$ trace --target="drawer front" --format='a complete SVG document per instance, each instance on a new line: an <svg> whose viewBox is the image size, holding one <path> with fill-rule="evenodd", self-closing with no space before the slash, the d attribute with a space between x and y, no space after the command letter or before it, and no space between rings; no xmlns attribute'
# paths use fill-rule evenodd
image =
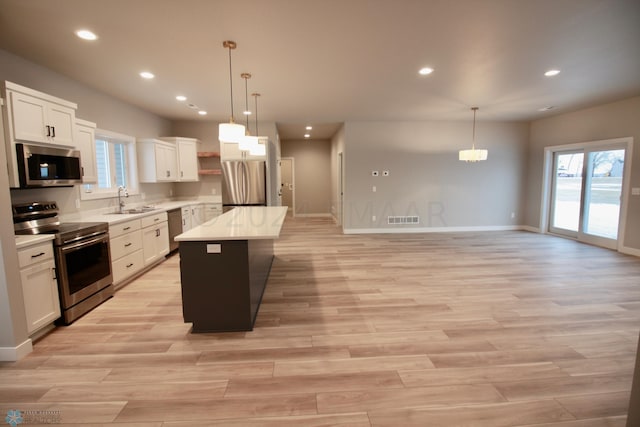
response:
<svg viewBox="0 0 640 427"><path fill-rule="evenodd" d="M19 265L20 269L42 261L53 258L53 250L52 243L49 241L44 243L39 244L25 248L23 248L18 251Z"/></svg>
<svg viewBox="0 0 640 427"><path fill-rule="evenodd" d="M112 270L114 285L124 280L139 271L144 267L144 263L143 250L141 249L117 260L112 263Z"/></svg>
<svg viewBox="0 0 640 427"><path fill-rule="evenodd" d="M109 225L109 234L111 238L117 237L130 232L138 230L141 228L140 219L137 219L129 221L111 225Z"/></svg>
<svg viewBox="0 0 640 427"><path fill-rule="evenodd" d="M222 205L220 204L206 204L205 207L205 214L204 212L205 220L207 221L218 216L222 215Z"/></svg>
<svg viewBox="0 0 640 427"><path fill-rule="evenodd" d="M142 248L142 234L141 230L136 230L136 231L129 233L110 239L110 251L112 260L116 260L126 255L136 251Z"/></svg>
<svg viewBox="0 0 640 427"><path fill-rule="evenodd" d="M166 222L168 219L166 211L152 215L141 218L142 229L143 228L156 224L158 224L162 222Z"/></svg>

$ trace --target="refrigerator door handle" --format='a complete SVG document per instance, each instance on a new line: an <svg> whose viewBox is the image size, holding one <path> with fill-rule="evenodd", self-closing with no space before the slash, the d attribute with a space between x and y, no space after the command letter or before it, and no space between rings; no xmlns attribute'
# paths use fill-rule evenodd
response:
<svg viewBox="0 0 640 427"><path fill-rule="evenodd" d="M249 200L249 178L248 165L244 162L242 162L242 168L243 190L243 204L248 204Z"/></svg>

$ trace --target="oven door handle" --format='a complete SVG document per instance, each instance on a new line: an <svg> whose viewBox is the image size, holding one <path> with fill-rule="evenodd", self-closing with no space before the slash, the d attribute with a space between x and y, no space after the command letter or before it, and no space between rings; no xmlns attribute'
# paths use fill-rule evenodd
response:
<svg viewBox="0 0 640 427"><path fill-rule="evenodd" d="M60 248L62 252L63 253L70 252L79 249L83 247L88 246L108 240L108 236L99 236L99 237L84 241L79 242L72 245L62 246Z"/></svg>

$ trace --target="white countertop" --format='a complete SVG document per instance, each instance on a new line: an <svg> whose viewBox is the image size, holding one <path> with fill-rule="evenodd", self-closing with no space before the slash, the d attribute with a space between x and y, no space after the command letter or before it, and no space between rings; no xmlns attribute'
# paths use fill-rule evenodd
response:
<svg viewBox="0 0 640 427"><path fill-rule="evenodd" d="M50 241L54 239L54 234L40 234L38 235L15 235L16 243L16 248L19 249L43 242Z"/></svg>
<svg viewBox="0 0 640 427"><path fill-rule="evenodd" d="M287 207L261 206L259 207L237 207L186 232L176 236L175 241L208 241L274 239L279 237L281 228L287 212Z"/></svg>
<svg viewBox="0 0 640 427"><path fill-rule="evenodd" d="M111 212L99 212L93 211L77 213L70 215L60 215L61 222L106 222L110 224L115 224L146 216L168 211L173 209L200 204L208 203L221 204L221 199L212 200L193 200L167 201L151 204L155 209L144 213L124 214L120 214L114 213L117 208L111 208ZM130 209L138 206L129 205L125 205L124 209Z"/></svg>

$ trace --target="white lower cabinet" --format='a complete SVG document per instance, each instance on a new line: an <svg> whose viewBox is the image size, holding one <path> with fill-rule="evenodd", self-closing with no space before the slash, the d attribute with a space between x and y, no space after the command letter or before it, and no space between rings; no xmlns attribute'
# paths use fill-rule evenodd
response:
<svg viewBox="0 0 640 427"><path fill-rule="evenodd" d="M110 235L110 250L112 262L112 272L114 285L117 285L139 271L144 267L142 241L141 220L137 219L117 224L110 225L109 231Z"/></svg>
<svg viewBox="0 0 640 427"><path fill-rule="evenodd" d="M191 206L181 207L182 217L182 231L183 233L191 229L192 228L191 211Z"/></svg>
<svg viewBox="0 0 640 427"><path fill-rule="evenodd" d="M202 204L191 205L191 228L201 225L204 221L204 205Z"/></svg>
<svg viewBox="0 0 640 427"><path fill-rule="evenodd" d="M218 216L222 215L222 204L220 203L205 203L204 206L204 220L205 222L210 220Z"/></svg>
<svg viewBox="0 0 640 427"><path fill-rule="evenodd" d="M30 335L59 318L61 314L57 282L55 274L55 264L53 258L53 249L50 241L19 249L18 253L20 273L28 332Z"/></svg>
<svg viewBox="0 0 640 427"><path fill-rule="evenodd" d="M169 242L168 219L166 211L161 213L145 217L141 219L142 225L143 255L145 266L153 263L160 259L169 253Z"/></svg>

